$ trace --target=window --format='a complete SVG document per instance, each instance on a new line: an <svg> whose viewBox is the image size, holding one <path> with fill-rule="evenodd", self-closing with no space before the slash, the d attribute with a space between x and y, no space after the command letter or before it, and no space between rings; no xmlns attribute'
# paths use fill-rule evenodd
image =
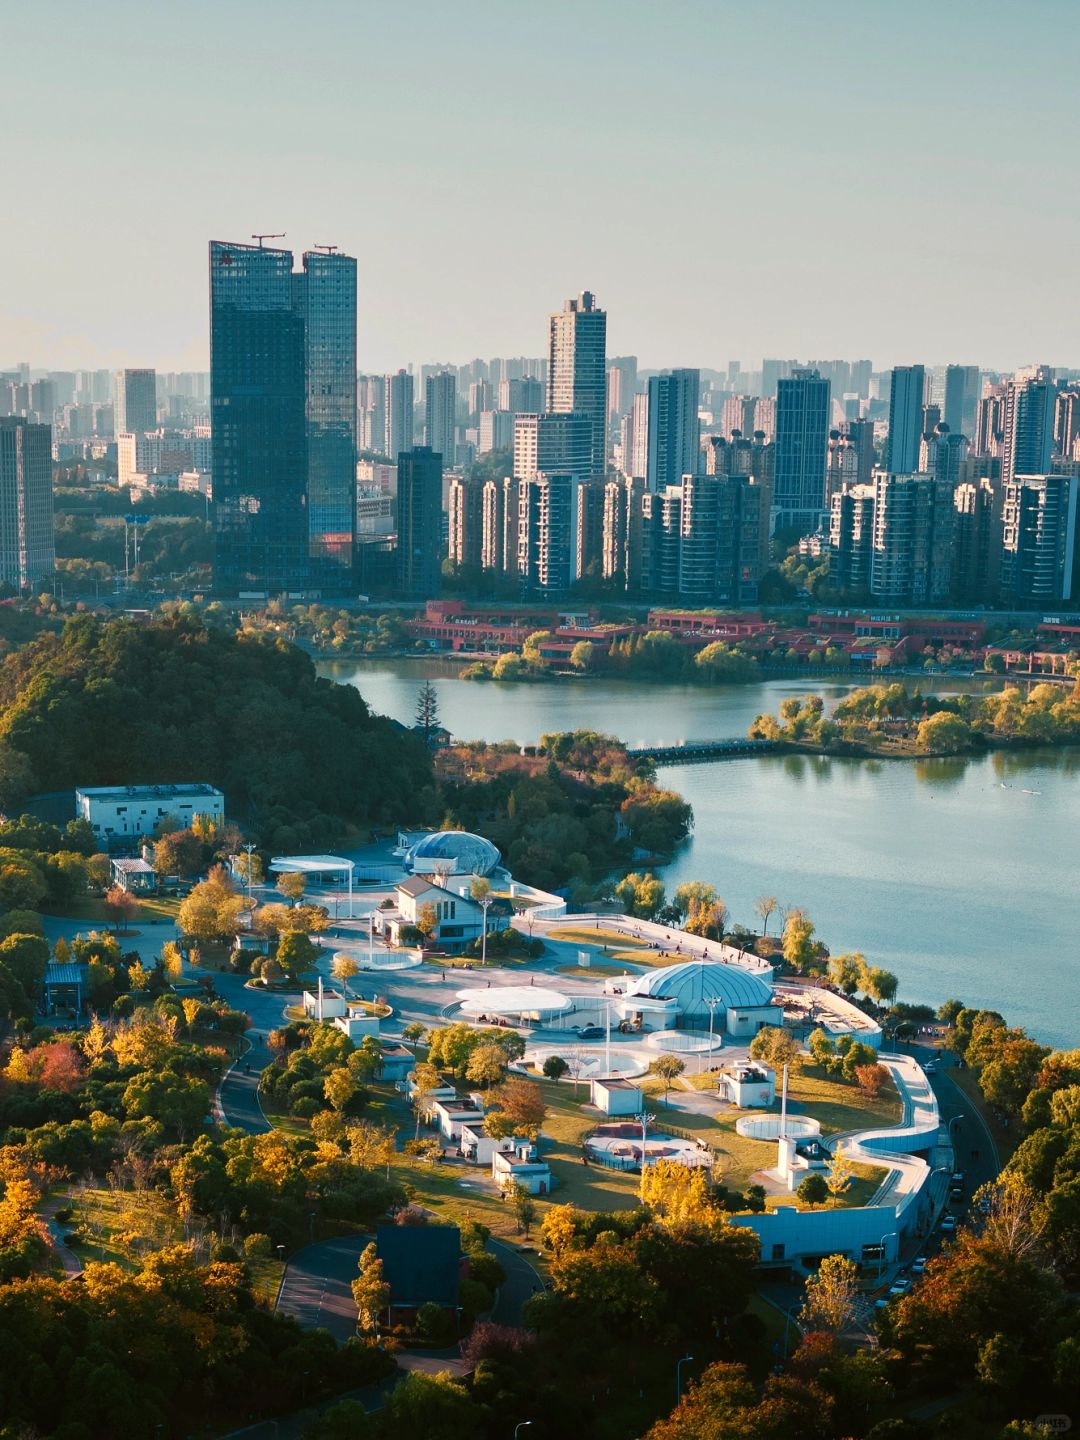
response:
<svg viewBox="0 0 1080 1440"><path fill-rule="evenodd" d="M774 1260L783 1260L785 1257L785 1244L772 1244L771 1257Z"/></svg>

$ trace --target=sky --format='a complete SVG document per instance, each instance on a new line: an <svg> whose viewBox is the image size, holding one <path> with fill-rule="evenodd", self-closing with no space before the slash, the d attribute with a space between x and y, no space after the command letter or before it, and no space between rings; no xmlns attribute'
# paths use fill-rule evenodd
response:
<svg viewBox="0 0 1080 1440"><path fill-rule="evenodd" d="M141 0L44 0L9 8L2 30L5 205L0 240L0 368L21 360L49 368L156 365L160 370L207 368L207 241L282 230L295 251L332 242L359 259L359 368L376 372L422 362L545 352L547 314L585 288L608 310L608 354L638 354L642 366L724 366L728 360L870 358L877 364L961 362L992 368L1080 362L1073 283L1080 230L1074 66L1080 32L1077 0L661 0L190 0L169 7Z"/></svg>

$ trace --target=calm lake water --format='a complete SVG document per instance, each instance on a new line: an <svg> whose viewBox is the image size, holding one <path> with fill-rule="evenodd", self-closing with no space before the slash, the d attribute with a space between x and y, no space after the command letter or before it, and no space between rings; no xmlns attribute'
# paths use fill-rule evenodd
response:
<svg viewBox="0 0 1080 1440"><path fill-rule="evenodd" d="M867 761L776 755L661 769L660 782L683 793L695 809L694 835L664 873L669 888L696 877L716 885L736 921L754 923L752 901L764 892L806 909L833 952L857 949L900 976L900 999L938 1003L952 996L996 1010L1052 1045L1075 1046L1080 1013L1080 749L996 754L969 761ZM457 738L535 742L544 731L591 728L618 735L630 745L744 734L755 715L813 687L787 680L713 690L687 686L638 686L616 681L570 681L537 686L460 682L457 666L441 660L408 660L320 663L320 673L357 687L373 709L412 724L418 686L429 677L438 689L441 721ZM815 687L835 702L852 687L836 684Z"/></svg>

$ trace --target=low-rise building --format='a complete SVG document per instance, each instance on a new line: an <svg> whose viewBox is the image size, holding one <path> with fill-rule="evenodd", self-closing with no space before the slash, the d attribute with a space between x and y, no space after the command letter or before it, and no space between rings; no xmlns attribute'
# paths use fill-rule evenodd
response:
<svg viewBox="0 0 1080 1440"><path fill-rule="evenodd" d="M591 1103L609 1116L623 1116L640 1114L645 1109L643 1092L639 1086L628 1080L613 1078L591 1080Z"/></svg>
<svg viewBox="0 0 1080 1440"><path fill-rule="evenodd" d="M718 1077L717 1087L720 1097L743 1109L768 1107L776 1100L775 1071L769 1066L757 1063L741 1063L733 1066Z"/></svg>
<svg viewBox="0 0 1080 1440"><path fill-rule="evenodd" d="M461 1253L460 1232L456 1226L440 1225L417 1226L379 1225L376 1229L376 1253L382 1264L383 1279L390 1289L388 1322L392 1325L411 1322L422 1305L434 1303L447 1310L456 1310L458 1306L460 1281L467 1272L468 1260Z"/></svg>
<svg viewBox="0 0 1080 1440"><path fill-rule="evenodd" d="M484 926L484 912L482 907L467 895L456 893L419 875L413 875L395 887L395 904L392 909L374 911L376 930L395 947L403 944L402 931L418 929L430 905L434 922L430 937L433 944L448 951L460 951L472 941L481 938ZM488 925L489 931L498 928L493 916Z"/></svg>
<svg viewBox="0 0 1080 1440"><path fill-rule="evenodd" d="M492 1156L491 1165L492 1177L500 1190L506 1191L516 1184L532 1195L545 1195L551 1192L552 1178L550 1168L546 1161L529 1158L530 1153L535 1154L535 1149L527 1142L519 1142L514 1151L495 1151Z"/></svg>
<svg viewBox="0 0 1080 1440"><path fill-rule="evenodd" d="M157 876L152 866L142 857L116 857L110 861L110 872L112 883L131 893L150 893L157 889Z"/></svg>
<svg viewBox="0 0 1080 1440"><path fill-rule="evenodd" d="M534 1161L537 1157L536 1145L522 1137L508 1137L494 1138L486 1134L481 1123L475 1120L461 1125L459 1136L459 1149L463 1158L470 1163L489 1167L494 1153L499 1152Z"/></svg>
<svg viewBox="0 0 1080 1440"><path fill-rule="evenodd" d="M224 796L222 791L206 783L81 787L75 791L77 817L87 820L99 842L106 848L121 849L142 837L153 835L163 821L174 821L183 827L190 827L196 817L204 817L217 822L224 820Z"/></svg>

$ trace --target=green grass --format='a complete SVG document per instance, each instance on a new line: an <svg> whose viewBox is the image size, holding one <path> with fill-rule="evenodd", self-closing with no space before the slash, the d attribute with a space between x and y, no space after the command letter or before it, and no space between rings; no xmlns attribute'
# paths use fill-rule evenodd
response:
<svg viewBox="0 0 1080 1440"><path fill-rule="evenodd" d="M902 1117L902 1104L891 1078L874 1100L864 1095L854 1085L832 1078L815 1066L803 1064L789 1079L789 1106L794 1105L793 1113L810 1115L821 1123L822 1133L827 1134L864 1129L874 1125L891 1126L898 1124Z"/></svg>
<svg viewBox="0 0 1080 1440"><path fill-rule="evenodd" d="M629 947L648 948L648 943L622 931L603 927L591 928L567 926L552 928L548 933L548 938L554 941L594 945L615 944L624 948Z"/></svg>
<svg viewBox="0 0 1080 1440"><path fill-rule="evenodd" d="M607 963L600 962L587 967L578 965L559 965L555 967L556 973L581 978L589 978L595 976L618 976L625 973L623 967Z"/></svg>
<svg viewBox="0 0 1080 1440"><path fill-rule="evenodd" d="M55 917L82 920L102 925L110 924L102 899L88 896L62 906L54 905L42 912ZM141 922L162 921L174 923L181 902L176 897L159 897L151 895L138 897L139 911L129 923L137 929Z"/></svg>

